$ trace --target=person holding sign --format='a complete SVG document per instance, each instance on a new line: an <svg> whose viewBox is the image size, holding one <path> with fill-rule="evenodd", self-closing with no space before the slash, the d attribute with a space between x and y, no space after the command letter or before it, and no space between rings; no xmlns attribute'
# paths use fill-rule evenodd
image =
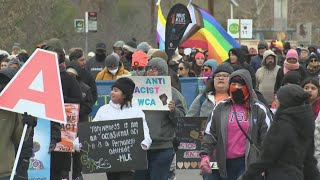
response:
<svg viewBox="0 0 320 180"><path fill-rule="evenodd" d="M249 71L242 69L236 71L231 74L229 83L230 95L231 98L221 102L214 108L209 122L206 129L206 133L203 139L200 156L201 156L201 161L200 166L202 173L211 174L210 157L214 148L216 151L216 157L219 170L219 174L217 174L207 177L207 180L220 179L236 180L245 170L247 166L256 160L260 152L260 146L271 124L272 118L269 111L261 102L256 99L252 84L252 80Z"/></svg>
<svg viewBox="0 0 320 180"><path fill-rule="evenodd" d="M0 109L0 130L1 134L0 139L0 161L1 159L0 168L0 180L9 180L12 169L15 159L15 146L18 146L20 141L23 129L24 124L28 125L27 133L25 141L28 141L31 132L37 123L35 119L25 113L23 116L17 113L4 110ZM17 71L12 69L7 68L7 69L0 70L0 91L2 91L12 78L13 78ZM29 159L20 158L19 160L18 167L15 179L28 179L26 172L27 168L29 164ZM26 166L26 169L22 168Z"/></svg>
<svg viewBox="0 0 320 180"><path fill-rule="evenodd" d="M146 120L147 120L153 142L150 148L147 153L148 159L148 168L147 172L143 171L136 171L135 179L140 180L167 180L169 175L170 167L173 157L174 153L173 144L172 142L175 136L176 126L177 121L176 117L185 117L185 109L182 102L183 97L179 91L171 86L172 92L172 100L170 100L168 106L170 111L144 111L146 115ZM146 69L146 76L168 76L168 66L165 60L161 58L152 58L148 63Z"/></svg>
<svg viewBox="0 0 320 180"><path fill-rule="evenodd" d="M122 119L139 118L143 118L144 139L141 143L142 149L147 150L151 147L152 141L150 137L149 130L148 126L145 120L145 115L143 111L132 104L133 93L135 88L135 83L130 79L126 77L118 79L112 86L112 90L110 94L111 99L109 104L103 106L99 108L93 121L93 122L100 121L113 120ZM133 171L128 171L126 172L117 172L107 173L108 180L121 180L133 178Z"/></svg>

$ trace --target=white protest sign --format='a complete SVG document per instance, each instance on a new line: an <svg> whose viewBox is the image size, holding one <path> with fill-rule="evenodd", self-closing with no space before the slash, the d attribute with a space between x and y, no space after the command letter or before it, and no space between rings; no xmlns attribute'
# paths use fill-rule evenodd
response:
<svg viewBox="0 0 320 180"><path fill-rule="evenodd" d="M241 38L248 39L252 39L252 26L253 22L252 19L241 19L240 22L240 28Z"/></svg>
<svg viewBox="0 0 320 180"><path fill-rule="evenodd" d="M131 76L127 78L129 78L133 80L136 86L134 91L133 98L133 103L137 103L142 110L150 110L169 111L168 103L172 100L172 97L171 84L171 80L169 76Z"/></svg>

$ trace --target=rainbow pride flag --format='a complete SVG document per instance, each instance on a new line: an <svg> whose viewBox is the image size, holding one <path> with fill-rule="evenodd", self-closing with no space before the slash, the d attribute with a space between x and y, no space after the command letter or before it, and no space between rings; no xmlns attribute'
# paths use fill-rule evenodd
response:
<svg viewBox="0 0 320 180"><path fill-rule="evenodd" d="M191 3L188 6L189 11L191 16L192 22L188 27L182 39L181 38L180 46L182 47L199 48L208 50L209 59L215 59L219 64L228 59L228 53L230 49L236 47L240 47L239 43L226 32L221 25L217 22L213 16L203 9ZM161 49L161 43L165 44L164 43L165 39L165 18L164 18L161 10L160 3L158 3L158 14L157 35L157 39ZM159 19L162 19L160 23Z"/></svg>

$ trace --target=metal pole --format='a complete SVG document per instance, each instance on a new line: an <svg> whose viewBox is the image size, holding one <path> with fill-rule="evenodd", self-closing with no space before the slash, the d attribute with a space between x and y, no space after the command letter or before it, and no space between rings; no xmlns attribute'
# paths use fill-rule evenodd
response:
<svg viewBox="0 0 320 180"><path fill-rule="evenodd" d="M230 19L233 19L233 5L234 4L230 3Z"/></svg>
<svg viewBox="0 0 320 180"><path fill-rule="evenodd" d="M88 34L89 33L85 32L85 54L88 55Z"/></svg>
<svg viewBox="0 0 320 180"><path fill-rule="evenodd" d="M208 0L208 7L209 11L212 15L213 17L214 15L214 0Z"/></svg>
<svg viewBox="0 0 320 180"><path fill-rule="evenodd" d="M13 180L16 172L17 167L21 152L21 150L23 146L24 141L26 134L28 126L29 125L25 124L23 130L19 145L18 149L14 163L14 165L11 173L10 180Z"/></svg>
<svg viewBox="0 0 320 180"><path fill-rule="evenodd" d="M88 31L89 33L88 28L88 12L85 12L85 52L87 56L88 52Z"/></svg>

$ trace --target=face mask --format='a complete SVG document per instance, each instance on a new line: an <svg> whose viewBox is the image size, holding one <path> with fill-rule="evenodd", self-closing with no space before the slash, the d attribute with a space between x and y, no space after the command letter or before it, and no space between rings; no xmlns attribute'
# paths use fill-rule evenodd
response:
<svg viewBox="0 0 320 180"><path fill-rule="evenodd" d="M95 57L96 55L96 60L102 62L100 61L104 61L106 57L106 54L104 53L96 53Z"/></svg>
<svg viewBox="0 0 320 180"><path fill-rule="evenodd" d="M202 75L204 77L211 77L212 76L212 72L203 72Z"/></svg>
<svg viewBox="0 0 320 180"><path fill-rule="evenodd" d="M231 85L230 84L230 89L231 97L232 101L236 104L243 104L248 100L249 96L249 92L247 87L245 86L244 86L241 88L236 88L235 86Z"/></svg>
<svg viewBox="0 0 320 180"><path fill-rule="evenodd" d="M117 73L118 69L119 68L112 70L108 70L111 74L115 75Z"/></svg>

